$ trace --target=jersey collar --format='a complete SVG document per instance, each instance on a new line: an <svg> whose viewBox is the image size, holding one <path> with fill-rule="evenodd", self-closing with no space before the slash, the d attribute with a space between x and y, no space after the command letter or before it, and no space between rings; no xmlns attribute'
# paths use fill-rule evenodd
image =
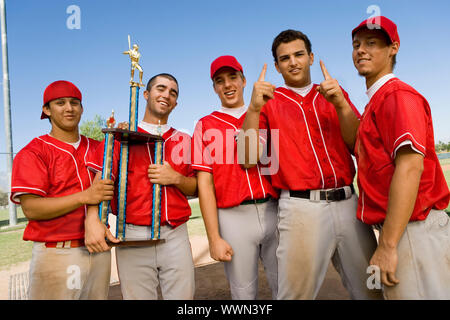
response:
<svg viewBox="0 0 450 320"><path fill-rule="evenodd" d="M370 101L372 98L375 94L385 83L394 78L395 78L395 75L393 73L389 73L377 80L366 92Z"/></svg>
<svg viewBox="0 0 450 320"><path fill-rule="evenodd" d="M67 151L71 153L73 153L77 151L78 150L84 150L84 149L87 144L87 138L82 135L80 135L80 143L78 149L75 149L73 145L70 144L57 139L53 137L48 134L39 137L43 140Z"/></svg>
<svg viewBox="0 0 450 320"><path fill-rule="evenodd" d="M176 130L174 128L170 127L169 128L166 132L163 133L162 137L165 141L166 140L169 138L174 134ZM147 131L140 126L138 124L138 132L146 133L150 134L154 134L152 133Z"/></svg>
<svg viewBox="0 0 450 320"><path fill-rule="evenodd" d="M305 100L312 99L315 95L317 93L316 90L317 84L313 84L313 85L311 89L305 97L303 97L295 92L287 88L283 87L279 87L274 91L277 92L282 93L293 99L298 100Z"/></svg>

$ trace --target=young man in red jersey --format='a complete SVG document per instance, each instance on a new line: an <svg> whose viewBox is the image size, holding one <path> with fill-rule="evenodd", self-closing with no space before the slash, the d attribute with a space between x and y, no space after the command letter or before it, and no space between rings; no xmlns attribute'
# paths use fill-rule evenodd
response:
<svg viewBox="0 0 450 320"><path fill-rule="evenodd" d="M247 108L244 102L243 93L246 83L241 64L232 56L220 56L211 63L211 76L214 90L223 105L220 109L200 119L196 126L193 137L193 167L197 172L200 205L208 236L211 258L224 262L225 271L230 287L232 299L256 299L258 291L258 262L260 258L264 265L269 285L275 299L277 292L277 270L276 249L278 241L276 232L277 214L277 193L271 185L268 177L261 174L260 163L250 169L243 168L238 162L236 138L242 125Z"/></svg>
<svg viewBox="0 0 450 320"><path fill-rule="evenodd" d="M188 134L178 131L168 125L169 114L176 108L179 91L178 82L172 75L164 73L155 76L150 79L143 94L147 102L144 117L138 126L138 131L158 135L160 128L164 142L164 165L154 165L154 142L131 145L129 149L125 239L149 239L151 234L153 200L152 195L153 183L162 184L161 199L161 238L166 241L143 247L116 247L116 254L118 271L123 298L128 300L157 299L157 288L159 284L163 299L172 300L193 300L195 287L193 259L186 224L191 212L186 196L196 194L197 182L190 164L190 148L191 140ZM106 245L103 230L103 226L98 217L98 207L91 207L88 213L88 219L93 222L90 228L85 231L91 240L87 247L94 252L103 251ZM102 170L104 146L101 146L89 161L89 166L96 170ZM114 169L116 178L120 147L117 141L114 150Z"/></svg>
<svg viewBox="0 0 450 320"><path fill-rule="evenodd" d="M110 251L99 254L90 254L84 245L85 217L87 205L94 205L113 198L113 184L111 180L100 180L98 175L94 179L86 166L86 158L99 143L79 134L78 125L83 112L81 91L69 81L57 81L49 84L44 93L41 119L49 118L52 126L50 133L34 139L16 155L13 164L11 200L21 206L25 215L29 220L24 232L24 240L34 241L30 269L28 299L107 299L110 279Z"/></svg>
<svg viewBox="0 0 450 320"><path fill-rule="evenodd" d="M271 84L265 80L266 67L264 67L259 79L254 86L252 98L243 127L244 131L264 129L279 130L279 139L270 142L278 145L279 152L276 156L279 164L279 170L271 176L273 187L281 189L278 214L279 245L277 250L278 266L278 299L315 299L322 284L331 259L352 299L381 299L380 292L367 287L369 259L376 246L376 241L372 228L356 220L357 197L354 193L353 184L355 170L350 151L354 134L353 128L358 124L359 114L344 91L339 86L337 93L340 99L333 102L347 105L349 119L346 125L339 125L340 113L336 112L334 105L317 92L318 85L311 83L310 68L314 61L309 38L300 31L284 30L273 40L272 51L276 69L283 77L285 85L275 90ZM247 168L253 165L249 160L250 150L256 150L253 159L259 154L258 141L250 139L251 149L246 145Z"/></svg>
<svg viewBox="0 0 450 320"><path fill-rule="evenodd" d="M450 299L450 219L443 210L448 206L450 196L448 187L435 151L433 128L430 108L426 99L414 89L392 74L400 44L400 40L395 23L382 15L364 21L352 31L353 53L353 62L359 74L365 78L369 102L366 107L357 132L355 148L358 164L358 182L360 193L357 216L360 220L369 225L375 225L380 231L378 247L371 258L370 264L379 267L384 288L384 294L387 299Z"/></svg>

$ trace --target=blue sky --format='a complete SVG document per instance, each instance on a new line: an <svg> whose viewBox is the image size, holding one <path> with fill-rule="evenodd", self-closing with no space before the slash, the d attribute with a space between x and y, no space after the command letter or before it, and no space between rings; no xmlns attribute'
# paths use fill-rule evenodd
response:
<svg viewBox="0 0 450 320"><path fill-rule="evenodd" d="M318 62L323 59L332 77L337 78L361 113L367 102L365 83L357 74L351 59L351 30L363 20L371 16L366 9L372 5L378 6L382 14L392 19L398 26L401 44L395 75L413 86L427 98L431 106L436 140L450 141L450 110L448 106L450 87L450 51L448 15L450 8L450 1L407 1L403 0L377 1L348 0L344 1L302 1L298 0L270 1L172 1L130 0L126 1L86 0L81 1L51 0L6 0L12 116L13 148L16 153L35 137L50 132L49 122L40 120L43 90L52 81L63 79L74 82L83 93L84 120L90 120L97 114L107 117L114 108L118 121L126 121L128 116L129 90L128 82L130 66L128 56L122 54L127 48L127 34L131 35L132 43L138 43L142 56L140 63L144 70L144 81L159 72L172 73L180 82L180 94L177 107L170 116L171 126L192 132L196 121L219 107L220 103L212 88L209 72L210 64L217 56L227 54L235 55L243 66L247 81L244 100L249 101L253 84L256 80L264 63L269 65L266 80L282 86L282 77L274 70L270 47L273 39L280 31L289 28L301 30L309 36L316 60L312 68L312 81L319 84L323 79ZM70 5L77 5L81 11L81 29L67 29L66 21L71 15L65 12ZM5 133L3 128L0 132L0 152L5 152ZM145 103L141 91L139 115L142 119ZM6 160L4 154L0 159L0 171L6 167ZM0 112L0 122L4 123L3 112Z"/></svg>

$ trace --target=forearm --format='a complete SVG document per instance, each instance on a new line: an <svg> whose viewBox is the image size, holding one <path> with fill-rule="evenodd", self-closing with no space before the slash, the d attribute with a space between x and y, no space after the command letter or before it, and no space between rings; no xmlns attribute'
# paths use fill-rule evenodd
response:
<svg viewBox="0 0 450 320"><path fill-rule="evenodd" d="M214 186L211 182L212 178L212 174L204 172L198 172L198 184L199 202L209 242L210 243L220 238L218 219L218 212L216 203L216 199Z"/></svg>
<svg viewBox="0 0 450 320"><path fill-rule="evenodd" d="M96 220L100 221L99 214L99 210L98 212L99 206L97 205L89 205L87 209L86 220L87 221L91 221Z"/></svg>
<svg viewBox="0 0 450 320"><path fill-rule="evenodd" d="M237 142L238 156L238 161L246 168L250 168L256 165L259 160L259 154L260 156L259 147L259 126L260 112L252 111L249 106L242 128L241 132L239 134Z"/></svg>
<svg viewBox="0 0 450 320"><path fill-rule="evenodd" d="M189 196L195 196L197 193L197 178L195 177L187 177L183 175L180 174L180 177L177 179L178 181L175 185L184 195Z"/></svg>
<svg viewBox="0 0 450 320"><path fill-rule="evenodd" d="M397 248L398 243L409 221L414 208L419 187L421 175L423 170L423 159L421 164L419 160L415 163L417 164L405 162L397 164L393 175L390 187L388 206L386 216L380 236L379 241L380 245L390 248ZM423 157L417 154L416 154L416 157Z"/></svg>
<svg viewBox="0 0 450 320"><path fill-rule="evenodd" d="M340 130L344 141L349 149L349 150L353 151L356 138L356 135L360 122L347 101L345 100L340 106L336 107L336 110L340 124Z"/></svg>
<svg viewBox="0 0 450 320"><path fill-rule="evenodd" d="M83 200L83 193L79 192L74 194L60 197L42 197L31 195L24 195L20 196L21 204L24 214L29 220L48 220L56 218L66 214L76 209L85 204Z"/></svg>

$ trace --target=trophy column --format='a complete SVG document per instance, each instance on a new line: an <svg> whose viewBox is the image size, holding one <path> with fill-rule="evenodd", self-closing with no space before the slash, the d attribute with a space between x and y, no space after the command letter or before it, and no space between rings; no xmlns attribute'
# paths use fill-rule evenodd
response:
<svg viewBox="0 0 450 320"><path fill-rule="evenodd" d="M121 142L121 147L119 167L119 177L118 200L117 206L118 210L116 230L116 238L122 241L125 239L126 213L127 186L128 170L129 148L128 133L124 132L122 141ZM129 131L136 132L137 130L139 88L139 84L131 81L130 92L129 121Z"/></svg>
<svg viewBox="0 0 450 320"><path fill-rule="evenodd" d="M152 215L151 238L155 240L160 238L160 234L161 202L161 184L153 184L153 204ZM157 140L159 141L155 141L155 164L163 164L163 150L164 144L162 140Z"/></svg>
<svg viewBox="0 0 450 320"><path fill-rule="evenodd" d="M105 133L105 138L104 155L103 162L102 179L111 179L112 168L114 145L114 136L112 132ZM107 224L108 218L108 212L110 201L102 201L99 205L99 218L102 223ZM114 113L114 109L111 115L107 122L107 128L112 128L115 124Z"/></svg>
<svg viewBox="0 0 450 320"><path fill-rule="evenodd" d="M137 45L134 45L132 49L129 44L129 50L123 53L130 56L132 64L130 87L129 124L129 130L114 128L115 121L112 115L107 122L108 128L102 130L105 134L105 142L103 163L102 178L111 178L113 163L117 163L113 160L114 142L116 139L120 144L120 156L118 163L117 212L116 229L116 236L121 242L117 244L108 241L109 246L141 246L150 245L164 240L160 238L161 200L161 185L157 184L153 184L153 190L148 191L149 197L153 196L152 200L153 204L151 215L152 219L151 232L145 239L132 239L126 238L126 219L128 170L129 160L129 149L131 145L155 142L155 163L159 164L163 164L164 141L159 127L159 135L154 135L142 132L138 132L138 111L139 91L140 87L144 87L142 80L142 69L138 63L140 56ZM99 206L99 215L102 222L108 224L108 215L109 201L104 201ZM140 73L140 82L138 83L133 81L134 69L138 69Z"/></svg>

